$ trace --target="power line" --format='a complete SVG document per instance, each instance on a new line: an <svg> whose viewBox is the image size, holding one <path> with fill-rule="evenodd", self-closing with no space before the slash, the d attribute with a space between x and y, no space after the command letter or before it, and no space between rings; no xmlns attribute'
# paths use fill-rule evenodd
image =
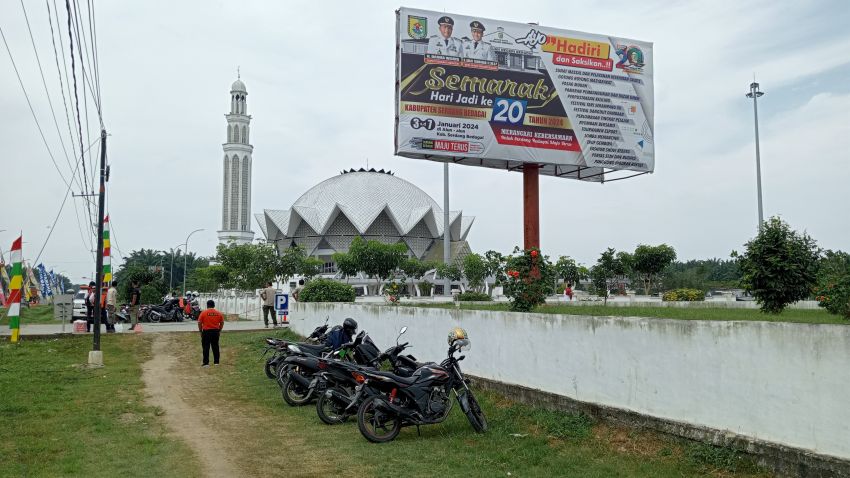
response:
<svg viewBox="0 0 850 478"><path fill-rule="evenodd" d="M62 96L65 113L66 123L71 141L71 150L73 151L76 147L75 139L74 139L71 127L67 102L65 94L65 86L62 75L62 71L59 65L58 57L59 57L56 46L53 23L52 21L53 17L50 7L50 1L46 0L51 36L52 45L57 72L59 79L60 89ZM83 188L82 180L76 175L72 178L72 182L76 178L81 189ZM57 14L57 29L59 29L60 39L61 37L61 28L59 28L58 17L58 11ZM64 48L63 50L63 64L64 62ZM69 168L72 166L68 160Z"/></svg>
<svg viewBox="0 0 850 478"><path fill-rule="evenodd" d="M51 160L59 175L63 182L66 186L70 184L65 178L61 170L56 162L55 158L46 140L45 136L35 113L31 102L9 47L2 29L0 26L0 37L2 37L3 41L19 82L32 115L44 144L47 150Z"/></svg>

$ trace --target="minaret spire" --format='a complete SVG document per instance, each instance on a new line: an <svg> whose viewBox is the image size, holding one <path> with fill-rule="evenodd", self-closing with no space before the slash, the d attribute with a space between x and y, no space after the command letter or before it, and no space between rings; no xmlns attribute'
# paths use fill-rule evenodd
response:
<svg viewBox="0 0 850 478"><path fill-rule="evenodd" d="M251 199L252 157L253 147L250 143L250 126L251 116L247 114L247 89L241 79L241 68L237 66L237 80L231 85L231 111L225 115L227 122L227 134L226 141L223 145L224 157L222 203L222 226L218 233L219 241L224 244L231 243L241 244L250 243L255 235L251 228Z"/></svg>

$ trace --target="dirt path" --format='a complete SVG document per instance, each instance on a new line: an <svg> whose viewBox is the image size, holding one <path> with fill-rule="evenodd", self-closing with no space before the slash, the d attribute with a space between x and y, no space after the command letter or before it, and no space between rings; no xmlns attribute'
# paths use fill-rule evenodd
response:
<svg viewBox="0 0 850 478"><path fill-rule="evenodd" d="M234 346L222 346L221 366L201 368L200 346L197 334L164 333L153 334L152 359L143 365L143 373L149 404L162 408L169 429L193 449L202 465L202 475L209 477L253 476L322 477L335 474L338 466L324 454L323 449L307 443L301 433L289 433L302 428L283 415L272 413L267 409L248 402L224 385L225 380L238 372L233 365L238 352Z"/></svg>
<svg viewBox="0 0 850 478"><path fill-rule="evenodd" d="M198 456L203 468L204 475L210 477L231 477L241 475L238 468L230 459L225 439L218 431L208 416L216 412L215 407L202 404L191 390L190 384L180 375L185 375L185 367L191 366L180 361L173 351L180 349L181 345L173 334L155 334L152 349L153 358L143 365L143 379L146 385L146 392L150 404L164 410L164 417L170 429L191 446ZM196 369L197 364L191 364Z"/></svg>

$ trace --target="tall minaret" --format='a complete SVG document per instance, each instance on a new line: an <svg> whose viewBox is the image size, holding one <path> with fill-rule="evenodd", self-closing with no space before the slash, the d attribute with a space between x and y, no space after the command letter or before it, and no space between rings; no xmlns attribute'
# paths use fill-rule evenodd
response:
<svg viewBox="0 0 850 478"><path fill-rule="evenodd" d="M222 217L222 226L217 235L221 243L247 244L253 240L254 232L250 230L251 218L251 179L253 146L249 144L251 116L247 114L247 90L241 79L237 79L231 86L231 106L230 113L225 115L227 122L227 141L223 144L224 158Z"/></svg>

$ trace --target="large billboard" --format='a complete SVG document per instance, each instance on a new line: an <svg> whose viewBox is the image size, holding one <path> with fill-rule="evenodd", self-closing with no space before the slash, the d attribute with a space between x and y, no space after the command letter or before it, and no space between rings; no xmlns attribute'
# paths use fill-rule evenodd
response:
<svg viewBox="0 0 850 478"><path fill-rule="evenodd" d="M524 163L541 164L541 174L601 181L606 171L621 170L648 172L654 171L652 44L634 40L476 17L402 8L397 13L396 154L407 157L505 169L520 169Z"/></svg>

